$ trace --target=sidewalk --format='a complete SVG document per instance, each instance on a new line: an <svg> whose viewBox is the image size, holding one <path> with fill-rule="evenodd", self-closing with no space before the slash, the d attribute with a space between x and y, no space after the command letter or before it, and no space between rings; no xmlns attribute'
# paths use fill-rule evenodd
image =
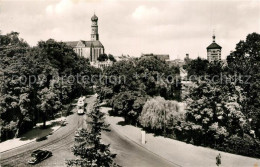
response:
<svg viewBox="0 0 260 167"><path fill-rule="evenodd" d="M158 136L155 137L153 134L146 134L146 144L142 145L141 142L141 128L135 127L131 125L122 125L124 119L121 117L113 117L108 115L109 108L105 107L101 107L101 111L107 113L106 121L115 129L121 134L138 144L144 147L158 155L172 162L181 166L190 167L216 167L216 156L220 153L222 158L221 159L221 167L260 167L260 160L255 158L251 158L223 152L215 150L208 148L196 146L175 140Z"/></svg>
<svg viewBox="0 0 260 167"><path fill-rule="evenodd" d="M0 143L0 153L8 150L13 149L32 142L36 141L36 139L42 137L47 136L51 134L60 128L60 121L66 119L65 117L61 117L54 120L48 121L46 123L47 128L46 129L42 129L39 127L43 124L42 123L38 123L34 128L21 136L22 137L10 139Z"/></svg>

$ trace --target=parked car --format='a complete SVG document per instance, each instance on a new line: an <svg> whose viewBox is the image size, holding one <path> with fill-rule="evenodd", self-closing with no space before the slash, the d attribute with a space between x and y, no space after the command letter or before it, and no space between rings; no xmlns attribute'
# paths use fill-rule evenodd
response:
<svg viewBox="0 0 260 167"><path fill-rule="evenodd" d="M47 139L47 136L44 136L36 138L36 142L39 142Z"/></svg>
<svg viewBox="0 0 260 167"><path fill-rule="evenodd" d="M80 135L78 131L75 132L75 137L80 137Z"/></svg>
<svg viewBox="0 0 260 167"><path fill-rule="evenodd" d="M80 132L82 129L83 128L79 128L79 129L75 131L75 137L80 137Z"/></svg>
<svg viewBox="0 0 260 167"><path fill-rule="evenodd" d="M66 118L65 120L61 120L60 124L61 122L61 126L66 126L67 124Z"/></svg>
<svg viewBox="0 0 260 167"><path fill-rule="evenodd" d="M45 150L35 150L37 151L33 151L31 155L32 158L27 162L30 164L35 164L39 163L39 162L44 160L50 157L51 155L52 157L52 152Z"/></svg>

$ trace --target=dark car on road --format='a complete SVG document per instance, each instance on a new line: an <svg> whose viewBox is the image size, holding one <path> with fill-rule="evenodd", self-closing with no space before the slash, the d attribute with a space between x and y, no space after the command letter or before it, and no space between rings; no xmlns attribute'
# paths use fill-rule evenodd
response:
<svg viewBox="0 0 260 167"><path fill-rule="evenodd" d="M45 159L50 158L48 157L52 156L52 152L45 150L37 150L33 152L32 152L31 156L32 158L27 162L30 164L34 164L39 163L39 162L44 160Z"/></svg>

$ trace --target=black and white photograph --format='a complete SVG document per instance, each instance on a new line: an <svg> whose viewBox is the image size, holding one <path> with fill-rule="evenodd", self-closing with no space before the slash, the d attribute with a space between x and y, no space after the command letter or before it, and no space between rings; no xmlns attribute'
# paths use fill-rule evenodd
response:
<svg viewBox="0 0 260 167"><path fill-rule="evenodd" d="M0 0L0 167L176 167L260 167L260 0Z"/></svg>

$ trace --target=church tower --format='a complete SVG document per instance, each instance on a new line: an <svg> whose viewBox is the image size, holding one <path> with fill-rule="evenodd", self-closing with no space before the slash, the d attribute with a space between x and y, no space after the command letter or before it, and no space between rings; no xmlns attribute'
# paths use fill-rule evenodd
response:
<svg viewBox="0 0 260 167"><path fill-rule="evenodd" d="M94 14L91 18L92 23L91 28L91 41L95 41L99 40L98 27L98 17Z"/></svg>
<svg viewBox="0 0 260 167"><path fill-rule="evenodd" d="M212 39L213 37L213 41L207 48L207 58L209 62L216 61L220 61L221 59L221 51L222 47L215 42L215 34L213 34Z"/></svg>

